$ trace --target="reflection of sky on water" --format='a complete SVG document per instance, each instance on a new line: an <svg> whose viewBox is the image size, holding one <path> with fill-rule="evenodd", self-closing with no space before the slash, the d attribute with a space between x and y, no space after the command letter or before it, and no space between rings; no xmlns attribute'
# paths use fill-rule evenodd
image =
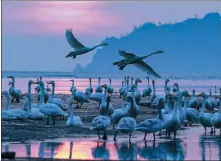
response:
<svg viewBox="0 0 221 161"><path fill-rule="evenodd" d="M221 160L221 138L218 133L214 136L209 135L211 134L204 135L204 129L200 126L196 126L191 128L187 128L179 131L177 136L178 140L170 140L158 137L154 144L153 140L152 135L148 135L148 141L144 142L141 135L137 136L134 135L131 143L128 142L128 138L121 137L117 143L114 143L111 135L106 143L102 141L98 142L96 138L83 138L61 139L52 140L48 142L35 142L23 144L11 144L3 143L2 148L3 151L16 151L16 157L23 157L46 158L73 159L87 159L110 160Z"/></svg>
<svg viewBox="0 0 221 161"><path fill-rule="evenodd" d="M191 92L192 92L193 87L196 91L196 94L202 92L208 92L210 88L211 90L212 88L214 92L214 85L218 86L217 87L221 87L221 81L219 80L205 80L207 81L201 80L194 81L192 80L171 80L168 85L171 87L171 92L173 88L173 83L178 82L180 86L180 90L186 89L187 90ZM59 79L57 78L52 79L55 80L56 84L56 93L62 93L69 94L71 85L70 78L63 78ZM16 85L15 83L16 88L20 89L24 92L27 92L28 86L28 80L33 79L31 80L36 80L36 78L17 78L15 79ZM79 79L75 79L75 86L76 86L78 90L83 91L89 86L89 80L87 79L81 79L77 78ZM164 80L155 80L156 88L156 92L159 94L163 94L164 90ZM112 79L112 85L117 92L120 87L121 87L121 83L122 79ZM3 77L2 82L2 90L8 90L9 86L8 85L9 79ZM142 90L147 87L147 81L146 79L142 79L143 83L139 84L139 89ZM97 85L97 79L92 79L92 86L95 88ZM109 84L109 80L107 79L101 79L101 84L105 84L103 83ZM48 78L43 78L44 81L51 80ZM34 90L35 86L33 84L32 88L32 92L34 92ZM219 88L217 88L217 93L218 91Z"/></svg>

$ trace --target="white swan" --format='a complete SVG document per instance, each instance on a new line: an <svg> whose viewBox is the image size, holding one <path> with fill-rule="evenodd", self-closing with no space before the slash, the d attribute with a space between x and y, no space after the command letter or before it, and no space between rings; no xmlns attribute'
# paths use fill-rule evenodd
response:
<svg viewBox="0 0 221 161"><path fill-rule="evenodd" d="M110 96L107 96L107 101L106 105L105 116L102 115L100 116L95 117L92 121L92 124L90 128L92 130L96 130L97 132L98 138L101 139L100 134L99 136L99 131L103 131L104 133L102 138L103 140L107 140L106 130L110 124L111 122L110 118L108 116L108 110L110 102Z"/></svg>
<svg viewBox="0 0 221 161"><path fill-rule="evenodd" d="M100 93L104 92L103 91L103 90L100 85L100 81L101 77L99 77L98 80L98 84L95 90L95 92Z"/></svg>
<svg viewBox="0 0 221 161"><path fill-rule="evenodd" d="M126 86L125 91L123 95L124 101L126 98L127 94L129 90L129 75L126 80Z"/></svg>
<svg viewBox="0 0 221 161"><path fill-rule="evenodd" d="M120 120L120 119L124 117L129 116L129 112L128 109L130 108L126 107L131 105L126 102L122 104L121 107L122 108L116 109L114 110L113 113L110 118L111 118L112 123L113 125L113 129L115 129L115 124L117 124Z"/></svg>
<svg viewBox="0 0 221 161"><path fill-rule="evenodd" d="M204 113L206 105L206 95L204 92L200 94L197 96L202 96L203 98L202 107L201 107L199 115L199 119L201 124L204 128L205 129L205 133L207 132L206 129L207 127L211 127L211 133L213 132L212 128L213 124L212 126L212 120L213 114L209 113Z"/></svg>
<svg viewBox="0 0 221 161"><path fill-rule="evenodd" d="M69 44L72 48L74 48L75 51L69 53L66 57L66 58L71 57L73 57L73 59L76 58L77 55L80 55L85 54L95 49L100 46L105 46L109 45L106 43L102 43L91 48L86 47L79 42L74 36L71 29L67 29L65 33L66 38Z"/></svg>
<svg viewBox="0 0 221 161"><path fill-rule="evenodd" d="M73 92L71 93L74 93L74 98L77 102L77 106L76 108L81 108L84 103L89 103L88 96L84 93L75 89L71 91ZM78 104L78 103L80 103L80 107Z"/></svg>
<svg viewBox="0 0 221 161"><path fill-rule="evenodd" d="M129 88L128 91L129 92L133 91L132 90L131 85L132 87L134 77L131 77L131 82L128 88Z"/></svg>
<svg viewBox="0 0 221 161"><path fill-rule="evenodd" d="M214 131L215 133L215 129L220 129L220 134L221 132L221 103L219 106L219 112L214 113L211 122L212 120L212 124L214 127ZM221 99L220 97L219 99Z"/></svg>
<svg viewBox="0 0 221 161"><path fill-rule="evenodd" d="M197 99L195 95L195 90L194 88L192 92L193 94L188 103L188 106L192 108L197 109L198 104Z"/></svg>
<svg viewBox="0 0 221 161"><path fill-rule="evenodd" d="M138 78L136 78L135 83L135 87L137 87L133 90L135 90L134 96L135 95L136 104L138 104L140 102L141 98L141 94L138 88L138 82L141 83L142 81ZM126 101L129 96L130 98L132 94L131 90L132 92L132 88L131 86L130 92L127 92L126 99Z"/></svg>
<svg viewBox="0 0 221 161"><path fill-rule="evenodd" d="M69 105L70 115L66 122L66 125L70 127L75 127L79 128L83 126L83 123L80 117L79 116L75 116L74 113L72 105L73 105L74 101L74 95L73 93L70 99Z"/></svg>
<svg viewBox="0 0 221 161"><path fill-rule="evenodd" d="M74 79L69 80L72 82L72 87L71 85L70 92L72 92L73 90L77 90L77 89L74 84Z"/></svg>
<svg viewBox="0 0 221 161"><path fill-rule="evenodd" d="M114 64L112 65L117 65L119 68L119 70L123 70L127 65L131 64L138 68L139 69L147 73L148 74L152 75L158 78L161 78L161 76L154 71L148 64L143 61L143 59L144 59L152 55L160 53L163 53L163 51L159 50L153 53L149 54L145 56L139 56L133 53L124 51L122 50L119 51L120 56L124 57L124 59L120 61L112 63Z"/></svg>
<svg viewBox="0 0 221 161"><path fill-rule="evenodd" d="M100 87L104 88L104 91L101 104L100 105L99 110L101 115L105 115L106 113L106 103L107 105L106 101L108 86L105 84ZM113 108L111 103L109 103L108 112L108 116L111 116L113 112Z"/></svg>
<svg viewBox="0 0 221 161"><path fill-rule="evenodd" d="M44 114L40 112L39 108L32 108L31 105L31 94L27 93L26 96L26 101L28 105L27 111L28 113L28 118L34 120L40 120L45 119L45 115Z"/></svg>
<svg viewBox="0 0 221 161"><path fill-rule="evenodd" d="M107 93L112 95L114 93L114 89L111 85L111 81L112 82L110 78L109 81L110 83L108 89L107 88Z"/></svg>
<svg viewBox="0 0 221 161"><path fill-rule="evenodd" d="M124 81L122 81L122 84L120 90L119 88L120 99L122 95L123 95L124 89Z"/></svg>
<svg viewBox="0 0 221 161"><path fill-rule="evenodd" d="M120 95L120 99L122 95L123 96L126 90L127 86L126 83L127 85L126 81L127 83L126 78L127 77L124 77L124 81L121 81L125 83L124 84L120 89L119 91Z"/></svg>
<svg viewBox="0 0 221 161"><path fill-rule="evenodd" d="M91 82L91 77L89 77L89 87L86 88L85 92L90 91L88 92L93 93L93 88Z"/></svg>
<svg viewBox="0 0 221 161"><path fill-rule="evenodd" d="M28 94L32 95L31 94L31 86L34 82L31 80L29 80L28 85ZM39 106L39 105L35 103L31 103L31 109L36 108L40 107ZM23 109L27 111L29 105L27 100L26 102L25 100L24 107Z"/></svg>
<svg viewBox="0 0 221 161"><path fill-rule="evenodd" d="M141 122L137 125L135 129L138 131L140 131L144 133L145 134L143 140L146 140L146 135L149 133L153 133L154 139L155 141L155 134L156 132L161 130L164 126L164 121L162 119L156 118L152 118L154 119L147 119ZM161 118L163 117L160 108L159 111L159 117Z"/></svg>
<svg viewBox="0 0 221 161"><path fill-rule="evenodd" d="M11 116L12 115L18 119L22 119L21 120L29 118L28 117L28 112L22 109L17 109L19 108L15 109L11 109L7 110L7 114L8 112ZM9 95L8 91L4 91L3 93L6 99L7 103L5 101L6 105L6 109L8 109L9 99L10 96ZM25 94L21 95L24 96L24 95Z"/></svg>
<svg viewBox="0 0 221 161"><path fill-rule="evenodd" d="M43 81L39 80L41 81L35 82L33 83L41 85L40 86L40 91L41 89L40 95L41 93L40 97L40 101L39 106L40 112L42 112L46 117L47 115L47 126L49 123L49 117L52 117L53 121L53 126L55 123L55 117L60 116L67 116L67 113L63 111L60 107L55 104L51 103L46 103L45 105L44 100L44 94L45 90Z"/></svg>
<svg viewBox="0 0 221 161"><path fill-rule="evenodd" d="M151 99L151 103L152 101L151 106L151 107L155 108L159 108L162 109L164 106L164 97L162 96L158 96L156 95L155 82L156 81L152 80L153 90L153 95Z"/></svg>
<svg viewBox="0 0 221 161"><path fill-rule="evenodd" d="M22 94L21 90L15 88L15 80L14 76L9 76L6 78L10 78L13 80L11 81L10 81L8 85L11 85L9 89L9 92L12 97L11 103L12 101L13 103L15 98L16 100L16 102L19 103L20 101L21 98L22 100Z"/></svg>
<svg viewBox="0 0 221 161"><path fill-rule="evenodd" d="M100 106L102 101L103 95L103 93L96 92L92 94L88 91L86 94L89 99L95 101L99 103L98 108L98 110Z"/></svg>
<svg viewBox="0 0 221 161"><path fill-rule="evenodd" d="M197 122L199 118L199 113L195 108L187 107L188 106L187 99L184 104L184 105L186 112L186 118L190 126L191 125L192 127L192 123Z"/></svg>
<svg viewBox="0 0 221 161"><path fill-rule="evenodd" d="M45 87L44 90L44 96L45 94L44 99L44 103L47 103L49 98L47 89ZM38 84L38 89L37 94L38 92L38 97L37 98L39 104L41 92L40 86ZM42 76L40 76L40 81L44 81L42 79Z"/></svg>
<svg viewBox="0 0 221 161"><path fill-rule="evenodd" d="M53 85L52 86L52 92L50 97L49 98L48 103L52 103L57 105L58 106L64 111L66 110L65 107L64 102L59 98L55 98L54 94L55 90L55 81L50 81L45 83Z"/></svg>
<svg viewBox="0 0 221 161"><path fill-rule="evenodd" d="M131 140L131 136L133 131L134 131L136 126L136 122L134 118L133 117L133 113L134 107L136 104L136 102L134 96L134 92L132 92L132 98L130 100L131 105L130 110L131 108L130 113L130 118L129 116L121 118L118 124L116 129L118 130L115 133L114 137L114 141L116 141L116 138L117 134L119 131L123 133L128 133L129 135L129 141ZM132 91L134 91L135 85L132 85Z"/></svg>
<svg viewBox="0 0 221 161"><path fill-rule="evenodd" d="M9 97L9 95L7 91L3 91L2 94L2 96L5 95L4 104L4 110L2 110L1 117L2 121L16 120L17 118L13 115L8 112Z"/></svg>
<svg viewBox="0 0 221 161"><path fill-rule="evenodd" d="M149 84L149 77L150 76L146 77L148 80L148 84L147 88L144 89L142 93L142 97L149 97L152 92L152 90Z"/></svg>

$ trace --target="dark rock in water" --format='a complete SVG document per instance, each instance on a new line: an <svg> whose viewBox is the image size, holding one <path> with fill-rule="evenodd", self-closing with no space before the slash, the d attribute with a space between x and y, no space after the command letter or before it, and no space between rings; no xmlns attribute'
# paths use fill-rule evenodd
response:
<svg viewBox="0 0 221 161"><path fill-rule="evenodd" d="M16 155L16 153L14 152L2 152L1 157L3 159L14 159Z"/></svg>

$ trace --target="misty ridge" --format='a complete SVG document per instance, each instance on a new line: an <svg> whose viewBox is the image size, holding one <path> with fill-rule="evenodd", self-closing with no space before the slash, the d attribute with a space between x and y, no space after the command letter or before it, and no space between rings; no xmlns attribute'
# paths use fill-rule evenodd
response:
<svg viewBox="0 0 221 161"><path fill-rule="evenodd" d="M146 62L158 73L162 76L217 76L221 77L221 18L219 13L209 13L201 19L196 17L194 18L190 18L181 22L172 24L171 23L163 24L146 23L138 27L134 27L133 31L124 35L119 38L111 37L107 38L103 41L108 43L108 46L97 50L90 64L89 64L84 68L79 63L73 71L78 76L91 74L89 76L108 76L112 75L119 76L132 75L136 76L141 75L147 75L132 65L127 66L123 71L119 71L117 67L112 64L114 62L123 59L118 55L118 50L122 49L139 55L143 55L151 53L157 50L163 50L164 53L151 56L144 60Z"/></svg>

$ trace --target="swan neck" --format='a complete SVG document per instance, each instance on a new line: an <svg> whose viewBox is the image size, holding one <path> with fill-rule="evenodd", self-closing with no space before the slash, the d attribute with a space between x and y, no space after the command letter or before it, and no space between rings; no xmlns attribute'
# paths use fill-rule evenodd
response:
<svg viewBox="0 0 221 161"><path fill-rule="evenodd" d="M52 84L52 95L51 93L52 98L54 98L55 86L55 84Z"/></svg>
<svg viewBox="0 0 221 161"><path fill-rule="evenodd" d="M106 100L107 90L105 87L103 96L102 100L103 104Z"/></svg>
<svg viewBox="0 0 221 161"><path fill-rule="evenodd" d="M31 111L31 102L27 97L26 99L28 106L28 108L27 109L29 114Z"/></svg>
<svg viewBox="0 0 221 161"><path fill-rule="evenodd" d="M221 100L220 100L219 113L220 117L221 115Z"/></svg>
<svg viewBox="0 0 221 161"><path fill-rule="evenodd" d="M155 83L152 83L153 87L153 94L155 97L156 93L155 88Z"/></svg>
<svg viewBox="0 0 221 161"><path fill-rule="evenodd" d="M92 86L91 83L91 79L89 80L90 84L89 82L90 88Z"/></svg>
<svg viewBox="0 0 221 161"><path fill-rule="evenodd" d="M41 87L40 85L40 92L41 90L40 95L40 99L39 103L40 105L44 104L44 98L45 94L44 87Z"/></svg>
<svg viewBox="0 0 221 161"><path fill-rule="evenodd" d="M100 87L100 78L98 78L98 84Z"/></svg>
<svg viewBox="0 0 221 161"><path fill-rule="evenodd" d="M100 45L97 45L90 49L92 50L96 49L98 47L103 46L103 44L98 44Z"/></svg>
<svg viewBox="0 0 221 161"><path fill-rule="evenodd" d="M203 98L202 106L200 110L200 113L204 113L206 105L206 100L207 99Z"/></svg>
<svg viewBox="0 0 221 161"><path fill-rule="evenodd" d="M31 83L28 83L28 94L32 95L31 94Z"/></svg>

